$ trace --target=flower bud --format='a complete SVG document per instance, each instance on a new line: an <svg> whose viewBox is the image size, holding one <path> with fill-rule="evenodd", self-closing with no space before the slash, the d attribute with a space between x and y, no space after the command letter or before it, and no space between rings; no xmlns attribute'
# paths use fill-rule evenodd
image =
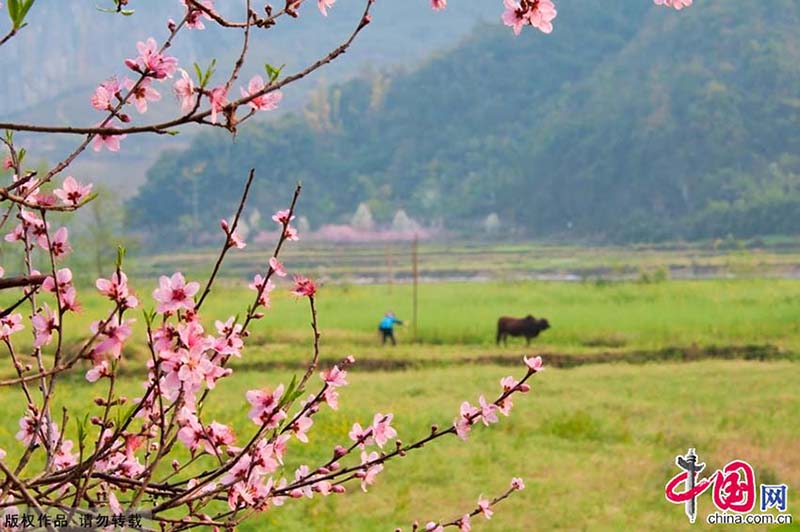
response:
<svg viewBox="0 0 800 532"><path fill-rule="evenodd" d="M337 445L334 449L334 455L336 458L340 458L346 455L347 454L347 450L343 447L339 445Z"/></svg>
<svg viewBox="0 0 800 532"><path fill-rule="evenodd" d="M338 470L341 467L339 463L335 461L330 464L329 469L330 471L334 471Z"/></svg>
<svg viewBox="0 0 800 532"><path fill-rule="evenodd" d="M167 26L169 31L172 32L174 32L175 31L177 26L174 20L169 18Z"/></svg>
<svg viewBox="0 0 800 532"><path fill-rule="evenodd" d="M519 385L518 390L523 393L526 393L530 391L531 387L526 383Z"/></svg>
<svg viewBox="0 0 800 532"><path fill-rule="evenodd" d="M302 498L303 496L303 492L299 489L295 489L290 492L289 496L296 499L298 498Z"/></svg>
<svg viewBox="0 0 800 532"><path fill-rule="evenodd" d="M180 468L180 464L178 460L176 459L174 459L171 464L172 467L174 471L178 471Z"/></svg>
<svg viewBox="0 0 800 532"><path fill-rule="evenodd" d="M332 487L332 491L335 493L340 494L345 492L346 491L344 486L340 485L337 484Z"/></svg>
<svg viewBox="0 0 800 532"><path fill-rule="evenodd" d="M121 122L126 123L127 123L131 122L131 116L125 113L119 113L118 116Z"/></svg>

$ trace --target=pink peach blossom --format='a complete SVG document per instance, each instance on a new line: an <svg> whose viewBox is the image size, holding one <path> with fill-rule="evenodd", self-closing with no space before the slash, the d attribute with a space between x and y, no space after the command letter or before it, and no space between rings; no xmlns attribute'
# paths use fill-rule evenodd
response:
<svg viewBox="0 0 800 532"><path fill-rule="evenodd" d="M114 106L114 98L119 94L121 87L117 78L111 77L96 88L94 93L91 98L91 104L93 108L103 111L111 110Z"/></svg>
<svg viewBox="0 0 800 532"><path fill-rule="evenodd" d="M542 359L540 355L535 357L529 358L526 355L523 360L525 364L531 372L535 373L543 370L542 363Z"/></svg>
<svg viewBox="0 0 800 532"><path fill-rule="evenodd" d="M276 427L282 420L286 418L286 413L277 409L284 391L284 387L282 383L274 391L266 390L251 390L246 393L246 399L253 406L247 416L257 425L264 425L269 429Z"/></svg>
<svg viewBox="0 0 800 532"><path fill-rule="evenodd" d="M686 7L692 6L693 0L654 0L654 4L667 7L672 7L677 10L680 10Z"/></svg>
<svg viewBox="0 0 800 532"><path fill-rule="evenodd" d="M330 386L335 388L336 387L341 387L347 385L346 377L347 375L347 371L341 370L335 365L331 369L323 371L320 375L320 378Z"/></svg>
<svg viewBox="0 0 800 532"><path fill-rule="evenodd" d="M281 100L283 95L280 91L273 91L268 93L258 96L248 102L248 106L257 111L268 111L277 109L278 105ZM263 79L257 75L250 79L247 89L240 88L241 95L244 97L249 97L262 91L266 86Z"/></svg>
<svg viewBox="0 0 800 532"><path fill-rule="evenodd" d="M366 493L368 485L372 485L375 481L375 477L383 470L384 466L378 462L371 465L358 472L356 476L361 478L361 488ZM366 451L361 451L361 461L362 465L374 462L380 458L380 454L374 451L367 454Z"/></svg>
<svg viewBox="0 0 800 532"><path fill-rule="evenodd" d="M282 263L275 257L271 257L269 260L269 264L273 271L280 277L286 277L287 273Z"/></svg>
<svg viewBox="0 0 800 532"><path fill-rule="evenodd" d="M490 500L486 499L481 496L478 501L478 507L479 511L483 514L486 519L491 519L493 512L490 508Z"/></svg>
<svg viewBox="0 0 800 532"><path fill-rule="evenodd" d="M119 151L121 144L121 140L125 139L127 135L125 134L96 134L92 142L92 147L94 151L98 152L105 148L110 151L115 152ZM104 127L111 129L118 129L110 120Z"/></svg>
<svg viewBox="0 0 800 532"><path fill-rule="evenodd" d="M60 227L55 233L50 243L50 248L55 258L59 258L65 256L72 249L68 242L68 229L65 227Z"/></svg>
<svg viewBox="0 0 800 532"><path fill-rule="evenodd" d="M186 20L187 28L201 30L206 29L202 19L209 20L213 20L207 13L200 9L190 6L186 0L182 0L187 9ZM214 11L214 6L212 0L200 0L202 1L197 2L212 12Z"/></svg>
<svg viewBox="0 0 800 532"><path fill-rule="evenodd" d="M7 341L10 337L13 334L24 329L24 325L22 325L22 314L16 313L0 318L0 340Z"/></svg>
<svg viewBox="0 0 800 532"><path fill-rule="evenodd" d="M111 375L111 370L107 360L102 360L97 364L87 371L85 377L88 382L95 382L103 377L107 377Z"/></svg>
<svg viewBox="0 0 800 532"><path fill-rule="evenodd" d="M466 441L468 439L468 435L471 429L471 425L475 423L476 418L480 412L480 409L473 407L469 402L465 401L461 405L459 415L454 422L454 426L457 434L461 439Z"/></svg>
<svg viewBox="0 0 800 532"><path fill-rule="evenodd" d="M280 210L275 213L272 217L273 221L274 221L280 225L285 225L295 218L294 214L290 216L290 209L285 210Z"/></svg>
<svg viewBox="0 0 800 532"><path fill-rule="evenodd" d="M488 403L483 395L479 396L480 412L480 417L485 426L487 426L491 423L495 423L499 421L496 412L498 409L498 407L492 403Z"/></svg>
<svg viewBox="0 0 800 532"><path fill-rule="evenodd" d="M307 433L313 423L312 417L305 415L299 418L292 424L291 429L294 434L298 440L304 443L308 443Z"/></svg>
<svg viewBox="0 0 800 532"><path fill-rule="evenodd" d="M53 333L58 327L58 318L45 302L42 310L34 315L31 319L31 324L35 332L34 348L39 348L50 343Z"/></svg>
<svg viewBox="0 0 800 532"><path fill-rule="evenodd" d="M130 290L127 284L127 277L125 273L121 271L113 273L110 280L102 278L97 279L95 284L100 293L106 296L113 301L118 303L123 308L134 308L138 306L138 299Z"/></svg>
<svg viewBox="0 0 800 532"><path fill-rule="evenodd" d="M141 80L137 86L133 80L126 78L123 85L130 91L130 95L128 101L132 101L137 110L140 114L144 114L148 108L148 101L159 101L161 97L160 93L151 87L152 82L150 78L145 78Z"/></svg>
<svg viewBox="0 0 800 532"><path fill-rule="evenodd" d="M527 12L521 8L521 7L515 0L504 0L505 11L502 15L502 21L507 26L512 27L515 35L519 35L522 29L523 25L527 24Z"/></svg>
<svg viewBox="0 0 800 532"><path fill-rule="evenodd" d="M338 410L339 403L338 402L339 397L338 393L334 388L330 387L324 392L323 397L324 402L333 410Z"/></svg>
<svg viewBox="0 0 800 532"><path fill-rule="evenodd" d="M534 27L547 34L551 33L553 29L552 20L557 17L557 12L553 3L551 0L537 0L531 3L532 7L528 10L528 22Z"/></svg>
<svg viewBox="0 0 800 532"><path fill-rule="evenodd" d="M176 97L180 100L182 113L187 113L193 109L196 103L194 83L188 73L182 69L178 69L182 77L176 81L173 86L173 91Z"/></svg>
<svg viewBox="0 0 800 532"><path fill-rule="evenodd" d="M217 115L228 104L227 95L227 89L223 86L218 86L210 91L208 95L211 105L211 122L215 124L217 123Z"/></svg>
<svg viewBox="0 0 800 532"><path fill-rule="evenodd" d="M92 323L91 328L92 332L98 335L101 340L94 348L92 352L92 356L95 361L99 363L101 356L105 355L115 359L120 357L121 351L125 342L132 332L131 326L135 320L127 320L119 321L119 315L115 314L113 318L104 324L100 321L96 321Z"/></svg>
<svg viewBox="0 0 800 532"><path fill-rule="evenodd" d="M318 8L323 16L327 16L327 9L331 8L334 4L336 0L317 0Z"/></svg>
<svg viewBox="0 0 800 532"><path fill-rule="evenodd" d="M297 275L293 277L295 283L294 290L291 292L297 297L308 297L310 298L314 296L316 292L316 286L312 280L301 275Z"/></svg>
<svg viewBox="0 0 800 532"><path fill-rule="evenodd" d="M160 79L171 77L177 67L177 60L173 57L163 55L158 49L155 39L151 37L144 42L137 42L137 48L140 55L135 59L130 59L126 61L126 65L130 68L143 74Z"/></svg>
<svg viewBox="0 0 800 532"><path fill-rule="evenodd" d="M393 418L393 414L384 415L380 413L376 413L373 420L372 429L372 433L375 443L381 448L386 444L388 440L395 438L397 434L396 430L390 425Z"/></svg>
<svg viewBox="0 0 800 532"><path fill-rule="evenodd" d="M284 234L285 238L290 241L299 241L299 234L296 228L287 224L286 230L285 228Z"/></svg>
<svg viewBox="0 0 800 532"><path fill-rule="evenodd" d="M265 280L260 274L256 274L253 281L249 284L249 288L261 293L258 302L258 304L266 308L270 308L270 294L275 288L275 284L270 280Z"/></svg>
<svg viewBox="0 0 800 532"><path fill-rule="evenodd" d="M182 308L188 310L193 310L195 303L193 297L199 290L199 283L195 282L186 283L184 277L180 272L176 272L171 277L161 276L159 279L159 288L153 291L153 297L158 301L157 312L161 313L174 312Z"/></svg>
<svg viewBox="0 0 800 532"><path fill-rule="evenodd" d="M224 218L220 222L220 226L228 238L226 245L230 248L235 247L238 249L242 249L246 247L246 243L245 243L243 238L237 230L231 231L229 224Z"/></svg>
<svg viewBox="0 0 800 532"><path fill-rule="evenodd" d="M360 424L356 422L353 425L351 430L348 435L352 440L358 444L362 449L373 441L371 437L372 427L362 428Z"/></svg>
<svg viewBox="0 0 800 532"><path fill-rule="evenodd" d="M67 176L62 183L62 188L56 188L54 191L55 196L59 198L65 205L77 205L85 198L89 195L93 187L91 183L87 185L82 185L73 176Z"/></svg>

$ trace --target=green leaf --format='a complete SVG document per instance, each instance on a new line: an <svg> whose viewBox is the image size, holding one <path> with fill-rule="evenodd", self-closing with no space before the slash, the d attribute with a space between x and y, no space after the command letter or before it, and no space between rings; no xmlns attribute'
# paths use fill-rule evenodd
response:
<svg viewBox="0 0 800 532"><path fill-rule="evenodd" d="M116 262L115 264L117 269L121 269L125 255L126 255L126 248L123 246L119 245L117 248L117 255Z"/></svg>
<svg viewBox="0 0 800 532"><path fill-rule="evenodd" d="M203 76L203 72L198 63L193 63L193 64L198 81L198 83L202 85Z"/></svg>
<svg viewBox="0 0 800 532"><path fill-rule="evenodd" d="M210 66L207 69L204 76L202 85L205 87L210 80L213 75L215 71L216 61L216 59L212 59Z"/></svg>
<svg viewBox="0 0 800 532"><path fill-rule="evenodd" d="M147 328L152 328L152 325L155 319L156 313L154 310L148 310L143 308L142 313L146 323Z"/></svg>
<svg viewBox="0 0 800 532"><path fill-rule="evenodd" d="M296 389L297 385L297 379L296 375L293 375L292 379L286 391L280 404L280 408L292 401L297 397L297 393Z"/></svg>
<svg viewBox="0 0 800 532"><path fill-rule="evenodd" d="M21 14L21 18L24 19L30 9L33 5L35 1L36 0L27 0L23 2L22 7Z"/></svg>
<svg viewBox="0 0 800 532"><path fill-rule="evenodd" d="M271 64L266 63L265 67L270 84L275 81L279 76L282 70L286 66L283 63L280 67L274 68Z"/></svg>
<svg viewBox="0 0 800 532"><path fill-rule="evenodd" d="M16 30L20 29L27 24L23 21L36 0L9 0L7 8L10 20L11 20L13 29Z"/></svg>
<svg viewBox="0 0 800 532"><path fill-rule="evenodd" d="M120 422L118 426L119 427L123 426L129 422L133 416L137 406L136 404L132 404L125 412L120 418ZM121 406L118 410L118 412L121 411Z"/></svg>

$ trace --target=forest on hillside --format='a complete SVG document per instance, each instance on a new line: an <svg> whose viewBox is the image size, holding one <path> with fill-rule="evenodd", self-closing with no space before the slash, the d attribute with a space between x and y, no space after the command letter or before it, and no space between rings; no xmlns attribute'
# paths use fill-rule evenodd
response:
<svg viewBox="0 0 800 532"><path fill-rule="evenodd" d="M199 134L186 150L164 153L148 173L146 183L127 204L128 226L145 234L155 227L171 226L171 236L161 243L182 242L196 228L196 212L225 217L234 207L248 168L258 169L252 205L264 215L285 204L297 180L305 184L301 208L312 228L328 223L348 223L365 205L378 225L391 223L400 209L421 224L464 233L482 232L490 221L508 234L529 238L571 237L613 241L646 241L797 234L800 211L800 11L796 1L752 2L703 1L678 18L642 2L629 3L624 11L611 9L601 0L559 5L559 24L551 36L528 32L516 38L500 25L482 25L451 50L437 52L417 67L375 70L350 81L316 90L305 109L245 127L235 139L220 133Z"/></svg>

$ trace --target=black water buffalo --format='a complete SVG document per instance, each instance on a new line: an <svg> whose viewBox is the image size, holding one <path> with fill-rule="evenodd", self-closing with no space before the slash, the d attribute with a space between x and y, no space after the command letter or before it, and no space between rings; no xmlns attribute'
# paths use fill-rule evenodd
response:
<svg viewBox="0 0 800 532"><path fill-rule="evenodd" d="M504 317L498 318L496 343L499 345L501 338L506 346L507 344L507 336L510 335L515 337L520 336L524 336L529 346L531 338L535 338L543 331L550 327L549 322L545 319L536 319L530 314L523 318Z"/></svg>

